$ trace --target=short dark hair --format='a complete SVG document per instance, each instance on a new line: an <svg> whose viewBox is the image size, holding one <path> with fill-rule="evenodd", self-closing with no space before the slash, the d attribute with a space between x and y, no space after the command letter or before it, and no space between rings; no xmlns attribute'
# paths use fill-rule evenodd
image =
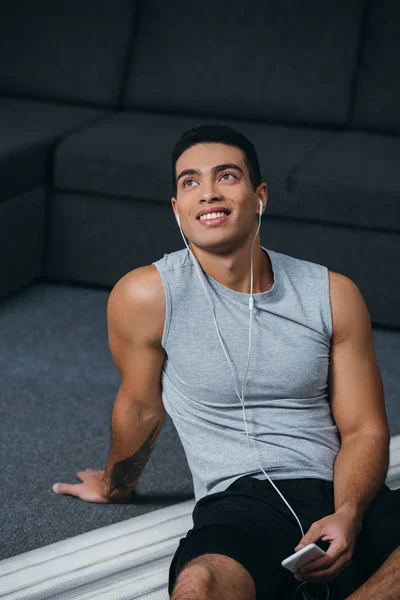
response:
<svg viewBox="0 0 400 600"><path fill-rule="evenodd" d="M262 181L257 153L255 148L251 141L243 134L225 125L202 125L188 131L183 134L175 145L172 152L172 172L174 196L176 197L177 192L176 173L176 163L182 153L192 146L201 143L222 143L240 148L244 153L244 161L249 173L251 184L254 192Z"/></svg>

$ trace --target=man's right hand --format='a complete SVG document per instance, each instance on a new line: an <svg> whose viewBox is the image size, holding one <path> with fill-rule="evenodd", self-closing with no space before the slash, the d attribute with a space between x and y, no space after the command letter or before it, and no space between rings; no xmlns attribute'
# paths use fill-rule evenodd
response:
<svg viewBox="0 0 400 600"><path fill-rule="evenodd" d="M82 480L83 483L78 484L58 483L54 484L52 488L55 493L71 495L88 502L101 503L111 503L112 501L107 496L105 492L103 476L104 474L104 470L98 471L88 468L86 470L77 472L77 477Z"/></svg>

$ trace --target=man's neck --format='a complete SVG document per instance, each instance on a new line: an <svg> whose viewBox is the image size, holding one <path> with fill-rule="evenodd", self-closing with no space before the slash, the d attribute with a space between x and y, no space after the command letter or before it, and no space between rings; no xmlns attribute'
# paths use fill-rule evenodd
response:
<svg viewBox="0 0 400 600"><path fill-rule="evenodd" d="M250 252L227 256L216 255L208 252L191 244L190 248L194 254L205 273L222 285L237 292L246 293L250 293L251 277L251 269ZM258 240L258 245L254 243L253 254L253 294L256 294L269 291L272 287L274 283L274 279L271 262L267 253L263 251Z"/></svg>

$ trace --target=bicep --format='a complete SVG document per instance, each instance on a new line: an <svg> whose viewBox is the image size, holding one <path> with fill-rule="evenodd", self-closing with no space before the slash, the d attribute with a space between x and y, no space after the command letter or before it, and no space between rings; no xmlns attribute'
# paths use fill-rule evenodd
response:
<svg viewBox="0 0 400 600"><path fill-rule="evenodd" d="M329 384L332 413L342 438L364 431L380 431L388 435L388 427L382 379L374 348L371 323L368 309L360 291L354 282L348 278L339 274L330 272L333 327L329 376Z"/></svg>
<svg viewBox="0 0 400 600"><path fill-rule="evenodd" d="M114 361L121 375L121 382L118 398L124 402L149 413L155 413L166 414L162 399L161 373L165 357L165 352L161 345L159 337L158 319L154 312L158 309L156 304L152 302L148 293L144 294L128 279L124 282L119 282L110 295L107 307L108 335L110 350Z"/></svg>

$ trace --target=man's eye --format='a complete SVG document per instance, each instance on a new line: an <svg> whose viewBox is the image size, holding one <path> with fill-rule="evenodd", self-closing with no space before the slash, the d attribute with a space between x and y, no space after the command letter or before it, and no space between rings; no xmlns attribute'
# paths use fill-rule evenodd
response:
<svg viewBox="0 0 400 600"><path fill-rule="evenodd" d="M194 179L190 178L188 179L187 179L183 182L182 187L186 187L186 184L191 181L195 181ZM233 178L237 178L231 173L225 173L221 175L221 180L224 177L229 175L233 177ZM191 186L187 186L189 187L193 187Z"/></svg>
<svg viewBox="0 0 400 600"><path fill-rule="evenodd" d="M183 182L183 187L186 187L186 183L189 181L195 181L192 179L188 179ZM191 187L190 185L189 187Z"/></svg>

